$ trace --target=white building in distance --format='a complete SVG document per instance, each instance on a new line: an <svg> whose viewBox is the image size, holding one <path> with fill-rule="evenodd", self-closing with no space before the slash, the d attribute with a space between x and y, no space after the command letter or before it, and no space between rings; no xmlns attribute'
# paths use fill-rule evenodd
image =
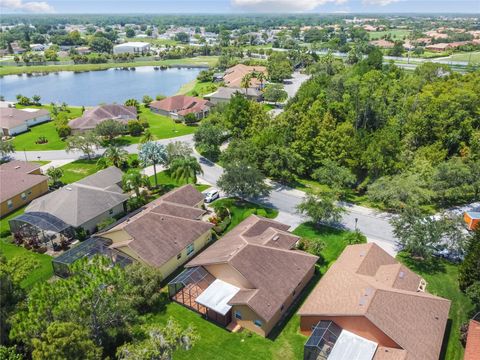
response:
<svg viewBox="0 0 480 360"><path fill-rule="evenodd" d="M149 43L139 42L128 42L123 44L115 45L113 48L113 53L116 54L126 53L139 54L144 54L150 51L150 45Z"/></svg>

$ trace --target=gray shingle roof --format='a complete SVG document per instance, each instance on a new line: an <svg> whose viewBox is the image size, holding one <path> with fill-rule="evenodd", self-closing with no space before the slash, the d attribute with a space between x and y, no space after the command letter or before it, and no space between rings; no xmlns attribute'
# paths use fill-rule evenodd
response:
<svg viewBox="0 0 480 360"><path fill-rule="evenodd" d="M117 185L121 180L122 173L118 168L110 167L86 178L80 181L63 187L53 192L36 199L26 208L25 212L45 212L53 215L62 220L66 223L76 227L83 225L88 221L124 202L128 199L128 195L122 193L121 188Z"/></svg>

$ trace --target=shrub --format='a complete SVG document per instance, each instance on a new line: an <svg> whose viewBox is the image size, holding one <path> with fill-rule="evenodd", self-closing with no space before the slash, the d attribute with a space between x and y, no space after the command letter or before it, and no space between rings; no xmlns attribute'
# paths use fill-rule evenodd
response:
<svg viewBox="0 0 480 360"><path fill-rule="evenodd" d="M195 115L196 114L191 113L184 115L184 123L187 125L192 125L196 123L198 121Z"/></svg>
<svg viewBox="0 0 480 360"><path fill-rule="evenodd" d="M256 211L256 215L264 217L267 217L267 213L265 209L257 209Z"/></svg>
<svg viewBox="0 0 480 360"><path fill-rule="evenodd" d="M131 168L138 168L140 164L139 160L137 159L139 158L134 158L130 161L129 166Z"/></svg>
<svg viewBox="0 0 480 360"><path fill-rule="evenodd" d="M148 121L142 119L140 120L139 121L139 122L143 128L144 129L146 129L150 127L149 123L148 122Z"/></svg>
<svg viewBox="0 0 480 360"><path fill-rule="evenodd" d="M142 133L144 129L144 128L140 122L136 120L132 120L128 122L128 132L133 136L140 136Z"/></svg>
<svg viewBox="0 0 480 360"><path fill-rule="evenodd" d="M48 143L48 141L47 137L43 136L41 136L36 140L36 144L44 144Z"/></svg>
<svg viewBox="0 0 480 360"><path fill-rule="evenodd" d="M110 225L114 223L115 223L116 220L114 218L108 217L110 218L107 218L98 223L97 226L98 230L102 230L106 228Z"/></svg>
<svg viewBox="0 0 480 360"><path fill-rule="evenodd" d="M57 130L58 135L62 138L65 138L71 135L71 128L67 125L62 125L58 127Z"/></svg>

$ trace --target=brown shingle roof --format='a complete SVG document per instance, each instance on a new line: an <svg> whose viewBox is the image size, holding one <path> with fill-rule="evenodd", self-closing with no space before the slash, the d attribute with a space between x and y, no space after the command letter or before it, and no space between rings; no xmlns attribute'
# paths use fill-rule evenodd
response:
<svg viewBox="0 0 480 360"><path fill-rule="evenodd" d="M373 360L405 360L407 357L407 353L405 350L401 349L386 347L379 346L377 349L373 358Z"/></svg>
<svg viewBox="0 0 480 360"><path fill-rule="evenodd" d="M475 320L470 320L468 331L467 341L465 349L464 360L476 360L480 359L480 322Z"/></svg>
<svg viewBox="0 0 480 360"><path fill-rule="evenodd" d="M266 321L269 321L285 302L305 276L311 269L319 258L303 252L290 250L293 245L299 238L290 234L287 241L272 240L278 232L283 232L288 226L275 221L252 215L238 225L226 235L188 263L186 267L199 266L220 263L227 263L236 270L252 285L254 289L242 289L229 303L234 304L243 304L247 305ZM273 245L269 245L270 241L279 242Z"/></svg>
<svg viewBox="0 0 480 360"><path fill-rule="evenodd" d="M189 113L196 113L209 110L210 105L209 101L196 97L187 96L183 95L175 95L158 101L154 101L148 105L152 108L169 112L175 112L183 116Z"/></svg>
<svg viewBox="0 0 480 360"><path fill-rule="evenodd" d="M324 316L364 316L408 353L408 359L438 359L442 343L450 305L450 301L430 294L417 291L421 278L417 275L399 263L374 243L348 246L324 276L299 310L299 315Z"/></svg>
<svg viewBox="0 0 480 360"><path fill-rule="evenodd" d="M163 200L174 203L189 206L194 206L198 204L204 200L204 195L197 190L193 185L189 184L169 192L162 197Z"/></svg>
<svg viewBox="0 0 480 360"><path fill-rule="evenodd" d="M137 118L137 112L135 106L127 106L116 104L109 104L95 107L95 108L86 110L81 117L74 119L69 122L69 127L78 130L90 130L95 128L100 123L106 120L113 119L126 124L129 120L133 120Z"/></svg>
<svg viewBox="0 0 480 360"><path fill-rule="evenodd" d="M30 162L17 160L13 160L11 161L0 165L0 170L3 171L14 171L18 172L25 173L27 174L39 169L42 166L38 163Z"/></svg>
<svg viewBox="0 0 480 360"><path fill-rule="evenodd" d="M144 207L142 211L129 218L103 234L103 235L120 230L125 231L132 239L121 244L113 244L112 247L118 247L126 246L136 253L142 260L154 267L160 267L212 228L213 224L197 220L206 212L201 209L192 207L203 200L203 195L191 185L185 185L162 196Z"/></svg>
<svg viewBox="0 0 480 360"><path fill-rule="evenodd" d="M43 175L30 174L30 172L38 168L30 163L18 161L13 161L13 162L4 164L0 166L0 202L6 201L22 193L43 182L48 181L48 177ZM16 166L20 166L20 168L16 168Z"/></svg>
<svg viewBox="0 0 480 360"><path fill-rule="evenodd" d="M0 127L8 129L14 128L23 124L28 120L47 115L49 114L49 111L44 109L39 109L35 111L29 111L13 108L8 107L6 108L0 108Z"/></svg>

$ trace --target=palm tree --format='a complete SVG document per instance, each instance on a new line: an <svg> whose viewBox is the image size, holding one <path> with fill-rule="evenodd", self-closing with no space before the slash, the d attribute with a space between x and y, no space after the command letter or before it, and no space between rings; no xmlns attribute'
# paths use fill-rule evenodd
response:
<svg viewBox="0 0 480 360"><path fill-rule="evenodd" d="M263 88L263 84L266 79L266 77L264 73L260 71L256 72L254 72L254 78L255 78L260 82L261 86L262 90Z"/></svg>
<svg viewBox="0 0 480 360"><path fill-rule="evenodd" d="M105 151L103 155L104 158L107 159L107 163L119 168L126 162L128 162L128 152L120 147L111 145Z"/></svg>
<svg viewBox="0 0 480 360"><path fill-rule="evenodd" d="M60 181L63 175L64 174L62 169L59 167L55 167L51 166L53 167L49 167L46 172L52 183L52 186L56 186Z"/></svg>
<svg viewBox="0 0 480 360"><path fill-rule="evenodd" d="M196 158L192 156L187 157L174 159L170 165L169 171L172 178L178 182L185 181L183 182L190 183L190 181L195 184L197 181L197 174L203 174L203 171L201 167Z"/></svg>
<svg viewBox="0 0 480 360"><path fill-rule="evenodd" d="M167 160L167 156L165 146L161 144L151 141L141 145L139 153L139 160L143 167L153 165L154 171L155 187L158 187L157 173L156 168L157 165L165 165Z"/></svg>
<svg viewBox="0 0 480 360"><path fill-rule="evenodd" d="M154 140L154 137L150 129L146 128L148 129L145 129L142 137L140 141L143 144Z"/></svg>
<svg viewBox="0 0 480 360"><path fill-rule="evenodd" d="M252 74L250 73L244 76L241 81L241 87L245 89L245 95L247 95L248 89L250 87L250 83L252 78Z"/></svg>
<svg viewBox="0 0 480 360"><path fill-rule="evenodd" d="M144 175L138 170L134 169L130 169L127 173L123 175L122 179L122 183L124 191L134 191L137 198L141 198L140 187L146 187L150 185L148 177Z"/></svg>

